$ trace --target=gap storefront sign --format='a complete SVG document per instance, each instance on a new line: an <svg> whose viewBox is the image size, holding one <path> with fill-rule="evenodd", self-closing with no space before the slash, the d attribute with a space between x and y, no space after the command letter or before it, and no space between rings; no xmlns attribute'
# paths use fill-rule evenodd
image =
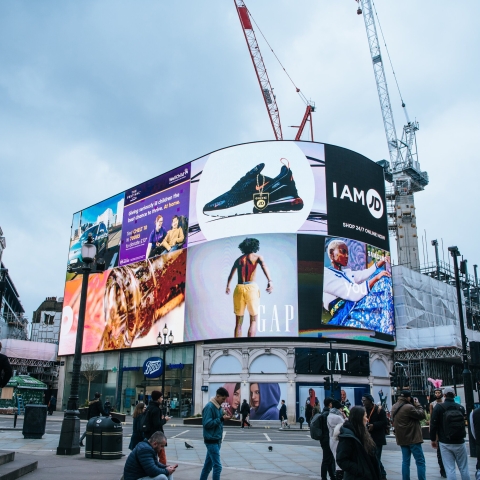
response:
<svg viewBox="0 0 480 480"><path fill-rule="evenodd" d="M366 377L370 375L369 356L368 352L345 350L309 348L295 348L295 372L299 374L316 374L320 375L333 373L354 376L359 376Z"/></svg>

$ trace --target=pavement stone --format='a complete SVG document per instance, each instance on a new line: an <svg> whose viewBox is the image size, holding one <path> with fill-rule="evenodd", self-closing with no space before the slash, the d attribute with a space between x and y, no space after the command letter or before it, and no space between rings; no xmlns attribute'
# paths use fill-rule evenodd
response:
<svg viewBox="0 0 480 480"><path fill-rule="evenodd" d="M322 455L321 447L310 446L239 442L226 442L222 446L221 452L223 467L222 480L243 480L252 475L257 480L278 480L294 478L311 479L320 479L319 473ZM128 446L130 437L123 437L123 452L126 456L116 460L105 460L85 459L84 449L80 455L69 457L56 455L59 434L45 434L42 439L24 439L20 431L12 430L0 430L0 450L15 451L30 455L38 461L38 469L22 478L26 480L50 480L58 478L68 478L68 480L84 480L89 477L95 477L104 480L120 479L127 456L130 452ZM205 445L200 441L190 441L194 448L187 450L182 439L171 438L168 442L167 453L169 463L178 463L179 467L174 476L175 480L193 480L199 478L206 452ZM401 450L384 450L382 456L388 480L401 480ZM425 452L427 467L427 479L432 480L441 480L437 463L436 454L432 452ZM476 459L469 458L470 474L474 476ZM415 465L412 458L411 479L417 479ZM268 445L273 446L273 452L268 451Z"/></svg>

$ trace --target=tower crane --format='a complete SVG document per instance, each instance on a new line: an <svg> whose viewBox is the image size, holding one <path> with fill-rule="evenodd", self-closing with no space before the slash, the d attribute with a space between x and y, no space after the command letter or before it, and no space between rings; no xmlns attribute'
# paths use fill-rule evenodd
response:
<svg viewBox="0 0 480 480"><path fill-rule="evenodd" d="M358 4L357 14L363 15L380 104L389 153L390 161L382 160L377 162L384 167L386 180L392 183L391 188L387 188L389 232L395 236L397 241L398 263L418 271L420 266L414 197L414 193L421 191L429 184L428 173L421 171L417 153L416 134L419 128L418 122L409 120L405 104L402 98L402 106L404 110L407 122L404 127L401 139L397 137L380 47L373 11L372 0L356 0Z"/></svg>
<svg viewBox="0 0 480 480"><path fill-rule="evenodd" d="M276 100L256 37L252 22L251 16L243 0L234 0L236 8L255 71L276 140L283 140L283 136L278 106ZM310 137L313 142L313 136L312 113L316 110L313 102L307 100L298 87L294 84L296 91L302 98L307 105L304 116L301 122L296 135L295 140L300 140L302 134L307 122L310 122ZM284 71L288 74L282 64Z"/></svg>

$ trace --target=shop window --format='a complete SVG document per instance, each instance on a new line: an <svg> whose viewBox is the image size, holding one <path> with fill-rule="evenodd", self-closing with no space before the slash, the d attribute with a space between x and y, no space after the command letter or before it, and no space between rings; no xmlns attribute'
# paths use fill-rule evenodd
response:
<svg viewBox="0 0 480 480"><path fill-rule="evenodd" d="M276 373L287 373L287 367L284 361L279 357L275 355L268 355L264 354L256 358L252 363L249 369L249 373L267 373L271 374Z"/></svg>
<svg viewBox="0 0 480 480"><path fill-rule="evenodd" d="M238 359L231 355L223 355L216 360L212 365L210 373L213 374L228 374L241 373L242 369L241 365Z"/></svg>

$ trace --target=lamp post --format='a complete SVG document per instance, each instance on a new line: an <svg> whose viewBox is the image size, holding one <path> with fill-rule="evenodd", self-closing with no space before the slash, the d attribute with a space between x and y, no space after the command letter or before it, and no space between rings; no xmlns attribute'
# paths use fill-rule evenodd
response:
<svg viewBox="0 0 480 480"><path fill-rule="evenodd" d="M80 447L79 443L80 433L80 421L78 408L81 361L85 315L89 276L92 270L91 266L94 261L96 253L96 246L94 245L91 233L86 242L82 245L81 252L83 263L81 269L83 274L82 281L80 300L76 339L70 395L62 424L59 442L57 449L57 455L74 455L80 453Z"/></svg>
<svg viewBox="0 0 480 480"><path fill-rule="evenodd" d="M461 288L460 284L458 263L457 258L460 254L458 247L454 246L451 247L447 247L453 259L457 296L462 344L462 355L464 390L466 405L467 420L469 440L470 452L470 457L476 457L476 450L475 443L470 426L470 414L474 407L474 401L472 380L472 376L468 365L466 340L463 310L461 298Z"/></svg>
<svg viewBox="0 0 480 480"><path fill-rule="evenodd" d="M161 333L160 331L157 338L157 343L159 347L163 350L163 362L162 383L162 387L163 403L162 408L165 404L165 385L166 363L166 352L174 340L174 337L171 330L169 336L168 333L169 331L166 323ZM167 345L167 334L168 336L168 343ZM163 339L161 338L163 333Z"/></svg>

